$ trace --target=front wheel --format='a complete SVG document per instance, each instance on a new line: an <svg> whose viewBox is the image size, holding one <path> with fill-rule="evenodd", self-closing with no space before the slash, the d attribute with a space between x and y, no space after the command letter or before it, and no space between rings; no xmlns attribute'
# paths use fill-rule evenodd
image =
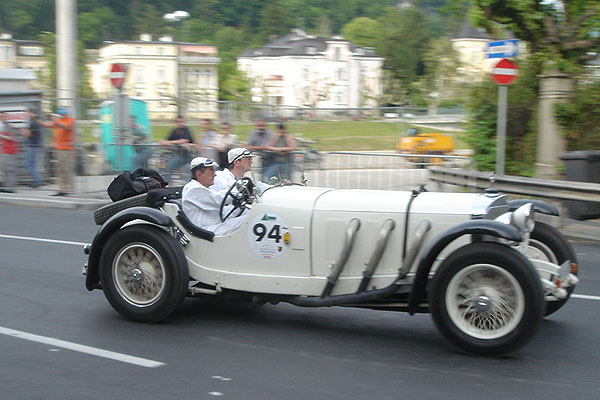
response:
<svg viewBox="0 0 600 400"><path fill-rule="evenodd" d="M105 246L100 259L100 276L103 290L106 297L115 310L130 320L149 323L157 322L167 317L183 300L187 292L189 277L187 262L182 250L174 238L160 228L146 224L140 224L121 229L109 238Z"/></svg>
<svg viewBox="0 0 600 400"><path fill-rule="evenodd" d="M542 286L535 270L529 261L517 251L498 243L475 243L464 246L450 255L440 266L429 291L432 318L440 332L452 343L465 352L471 354L490 356L499 356L518 349L530 340L536 332L544 313L544 298Z"/></svg>
<svg viewBox="0 0 600 400"><path fill-rule="evenodd" d="M566 261L570 261L572 266L577 264L577 257L573 248L566 238L557 230L553 227L545 223L536 221L534 230L531 233L526 256L529 258L538 259L560 265ZM548 316L559 310L568 300L574 290L575 286L567 286L567 297L559 300L551 300L546 302L546 309L545 316ZM577 276L578 272L572 268L572 272Z"/></svg>

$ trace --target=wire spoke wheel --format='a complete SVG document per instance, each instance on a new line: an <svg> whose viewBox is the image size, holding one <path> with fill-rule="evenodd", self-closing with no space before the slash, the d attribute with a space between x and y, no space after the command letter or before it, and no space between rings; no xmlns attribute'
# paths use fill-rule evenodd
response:
<svg viewBox="0 0 600 400"><path fill-rule="evenodd" d="M143 243L133 243L120 251L114 261L113 266L113 278L118 291L122 297L132 305L141 307L153 304L158 300L165 289L165 278L166 272L164 263L161 257L154 249Z"/></svg>
<svg viewBox="0 0 600 400"><path fill-rule="evenodd" d="M189 273L186 259L180 244L163 229L147 224L137 224L118 230L106 241L100 260L100 279L105 296L116 311L128 319L140 322L157 322L166 318L183 300L187 292Z"/></svg>
<svg viewBox="0 0 600 400"><path fill-rule="evenodd" d="M505 270L489 264L476 264L463 269L451 279L446 292L446 305L450 318L459 329L474 337L482 339L491 339L500 337L513 330L522 318L524 310L524 298L523 291L514 277Z"/></svg>
<svg viewBox="0 0 600 400"><path fill-rule="evenodd" d="M488 242L477 242L463 246L449 255L441 264L430 286L429 297L432 319L445 338L466 353L489 356L498 356L514 351L529 341L537 331L544 312L544 295L541 282L534 267L524 255L509 247L498 243Z"/></svg>

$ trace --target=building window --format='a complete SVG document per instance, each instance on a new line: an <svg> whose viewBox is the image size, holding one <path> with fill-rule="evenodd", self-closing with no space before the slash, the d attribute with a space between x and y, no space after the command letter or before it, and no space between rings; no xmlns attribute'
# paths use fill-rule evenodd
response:
<svg viewBox="0 0 600 400"><path fill-rule="evenodd" d="M317 54L317 48L313 46L307 46L305 50L306 52L306 54Z"/></svg>
<svg viewBox="0 0 600 400"><path fill-rule="evenodd" d="M160 66L158 70L158 82L161 83L166 82L166 67L164 66Z"/></svg>
<svg viewBox="0 0 600 400"><path fill-rule="evenodd" d="M143 51L142 52L142 47L140 46L136 46L135 51L136 51L136 55L142 55Z"/></svg>
<svg viewBox="0 0 600 400"><path fill-rule="evenodd" d="M305 81L309 81L310 79L310 69L308 66L304 66L302 72L302 80Z"/></svg>
<svg viewBox="0 0 600 400"><path fill-rule="evenodd" d="M345 81L347 80L347 76L346 67L337 67L335 70L335 80L340 81Z"/></svg>
<svg viewBox="0 0 600 400"><path fill-rule="evenodd" d="M336 61L340 61L341 59L341 49L338 47L335 48L335 53L334 58Z"/></svg>
<svg viewBox="0 0 600 400"><path fill-rule="evenodd" d="M335 103L338 105L346 105L347 103L347 97L345 91L342 89L338 89L335 94Z"/></svg>
<svg viewBox="0 0 600 400"><path fill-rule="evenodd" d="M13 53L12 46L0 46L0 61L13 61Z"/></svg>
<svg viewBox="0 0 600 400"><path fill-rule="evenodd" d="M158 47L158 55L164 55L164 47L160 46L162 47Z"/></svg>
<svg viewBox="0 0 600 400"><path fill-rule="evenodd" d="M210 87L211 85L211 70L207 68L202 70L202 74L203 76L201 80L200 81L199 86L206 87Z"/></svg>
<svg viewBox="0 0 600 400"><path fill-rule="evenodd" d="M144 75L143 67L139 66L136 66L135 69L135 83L143 83L144 81L143 77L144 79L143 73Z"/></svg>
<svg viewBox="0 0 600 400"><path fill-rule="evenodd" d="M361 55L365 55L366 53L365 49L363 48L358 48L357 51L358 54Z"/></svg>

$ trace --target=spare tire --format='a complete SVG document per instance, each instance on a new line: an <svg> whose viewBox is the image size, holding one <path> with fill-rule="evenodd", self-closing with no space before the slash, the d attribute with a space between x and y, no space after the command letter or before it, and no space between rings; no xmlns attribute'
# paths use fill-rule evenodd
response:
<svg viewBox="0 0 600 400"><path fill-rule="evenodd" d="M139 195L124 199L107 205L100 208L94 212L94 220L97 225L101 225L105 222L111 217L117 213L121 211L132 207L141 206L147 206L146 199L146 193L144 193Z"/></svg>

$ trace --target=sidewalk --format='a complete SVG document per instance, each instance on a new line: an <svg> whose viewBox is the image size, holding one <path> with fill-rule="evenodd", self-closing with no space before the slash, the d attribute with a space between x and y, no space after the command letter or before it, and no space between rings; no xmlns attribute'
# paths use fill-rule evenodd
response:
<svg viewBox="0 0 600 400"><path fill-rule="evenodd" d="M51 196L58 191L57 185L47 185L37 189L18 187L15 193L0 193L0 204L5 204L54 208L74 209L94 211L111 202L105 189L115 176L93 176L77 177L75 182L76 194L64 197ZM566 218L558 218L541 215L539 219L554 226L570 239L600 241L600 219L586 220L582 221ZM563 226L558 226L562 220Z"/></svg>

